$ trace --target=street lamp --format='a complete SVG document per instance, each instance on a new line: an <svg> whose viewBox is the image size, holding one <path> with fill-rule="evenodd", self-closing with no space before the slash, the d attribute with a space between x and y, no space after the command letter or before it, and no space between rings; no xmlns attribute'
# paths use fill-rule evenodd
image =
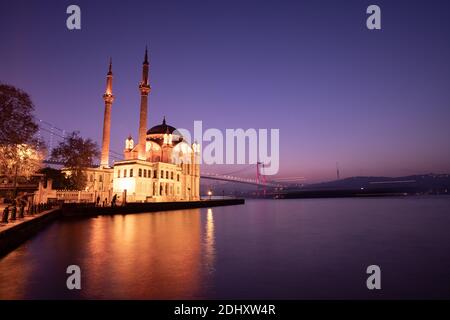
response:
<svg viewBox="0 0 450 320"><path fill-rule="evenodd" d="M208 192L209 200L211 200L212 192L210 189Z"/></svg>

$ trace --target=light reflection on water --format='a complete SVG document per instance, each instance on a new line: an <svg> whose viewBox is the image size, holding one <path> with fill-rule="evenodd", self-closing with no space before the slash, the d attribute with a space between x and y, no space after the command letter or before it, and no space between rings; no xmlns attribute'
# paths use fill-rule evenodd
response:
<svg viewBox="0 0 450 320"><path fill-rule="evenodd" d="M278 200L249 200L245 205L153 213L107 216L85 219L66 219L55 222L5 257L0 260L0 298L9 299L32 298L188 299L205 298L404 298L450 298L450 197L423 197L419 198ZM365 288L366 266L377 263L382 269L382 292L370 292ZM71 264L80 265L82 272L82 291L70 291L66 289L66 267Z"/></svg>
<svg viewBox="0 0 450 320"><path fill-rule="evenodd" d="M134 215L106 216L85 220L66 220L55 223L34 238L0 261L0 297L13 298L31 297L98 298L173 298L180 297L191 298L200 297L200 283L199 278L202 271L202 258L200 209L162 213L142 214ZM82 290L69 292L65 287L65 265L76 264L80 266L82 271ZM213 246L206 248L210 257L214 257Z"/></svg>
<svg viewBox="0 0 450 320"><path fill-rule="evenodd" d="M205 256L206 264L207 268L210 273L214 272L215 268L214 265L215 253L215 249L214 226L214 220L213 211L212 207L207 209L206 223L205 230L206 228L205 241Z"/></svg>

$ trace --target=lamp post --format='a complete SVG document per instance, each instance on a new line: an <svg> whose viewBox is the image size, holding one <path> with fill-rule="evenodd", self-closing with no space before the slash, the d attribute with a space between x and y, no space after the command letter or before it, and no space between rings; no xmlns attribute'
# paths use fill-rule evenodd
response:
<svg viewBox="0 0 450 320"><path fill-rule="evenodd" d="M18 165L16 162L15 167L14 181L13 186L14 190L13 194L13 198L16 199L18 192L17 179L18 181Z"/></svg>

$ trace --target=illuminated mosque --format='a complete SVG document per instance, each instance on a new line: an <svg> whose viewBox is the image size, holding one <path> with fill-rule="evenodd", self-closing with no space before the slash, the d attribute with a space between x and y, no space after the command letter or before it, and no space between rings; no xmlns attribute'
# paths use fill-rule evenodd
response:
<svg viewBox="0 0 450 320"><path fill-rule="evenodd" d="M191 146L174 127L167 124L165 117L160 124L147 129L148 99L151 89L149 81L149 69L148 54L146 48L142 71L142 77L139 85L140 97L140 111L138 137L136 145L131 135L126 139L123 154L123 160L117 161L111 167L109 161L109 154L111 119L111 110L114 99L112 87L113 74L111 60L107 77L106 90L103 96L105 106L103 128L103 134L100 167L86 169L88 182L87 191L95 191L102 199L111 199L115 194L119 202L150 202L199 200L200 174L199 158L200 154L199 145L194 142Z"/></svg>

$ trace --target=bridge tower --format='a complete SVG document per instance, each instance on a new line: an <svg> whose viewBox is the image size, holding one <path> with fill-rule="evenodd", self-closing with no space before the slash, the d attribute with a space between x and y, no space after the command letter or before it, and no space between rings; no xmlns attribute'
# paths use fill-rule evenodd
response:
<svg viewBox="0 0 450 320"><path fill-rule="evenodd" d="M257 163L256 170L257 168L256 179L258 185L257 188L257 195L260 196L261 194L261 185L262 187L262 195L265 196L266 194L266 177L264 173L264 163L258 161Z"/></svg>
<svg viewBox="0 0 450 320"><path fill-rule="evenodd" d="M337 180L340 180L340 175L339 164L340 163L336 162L336 168Z"/></svg>

